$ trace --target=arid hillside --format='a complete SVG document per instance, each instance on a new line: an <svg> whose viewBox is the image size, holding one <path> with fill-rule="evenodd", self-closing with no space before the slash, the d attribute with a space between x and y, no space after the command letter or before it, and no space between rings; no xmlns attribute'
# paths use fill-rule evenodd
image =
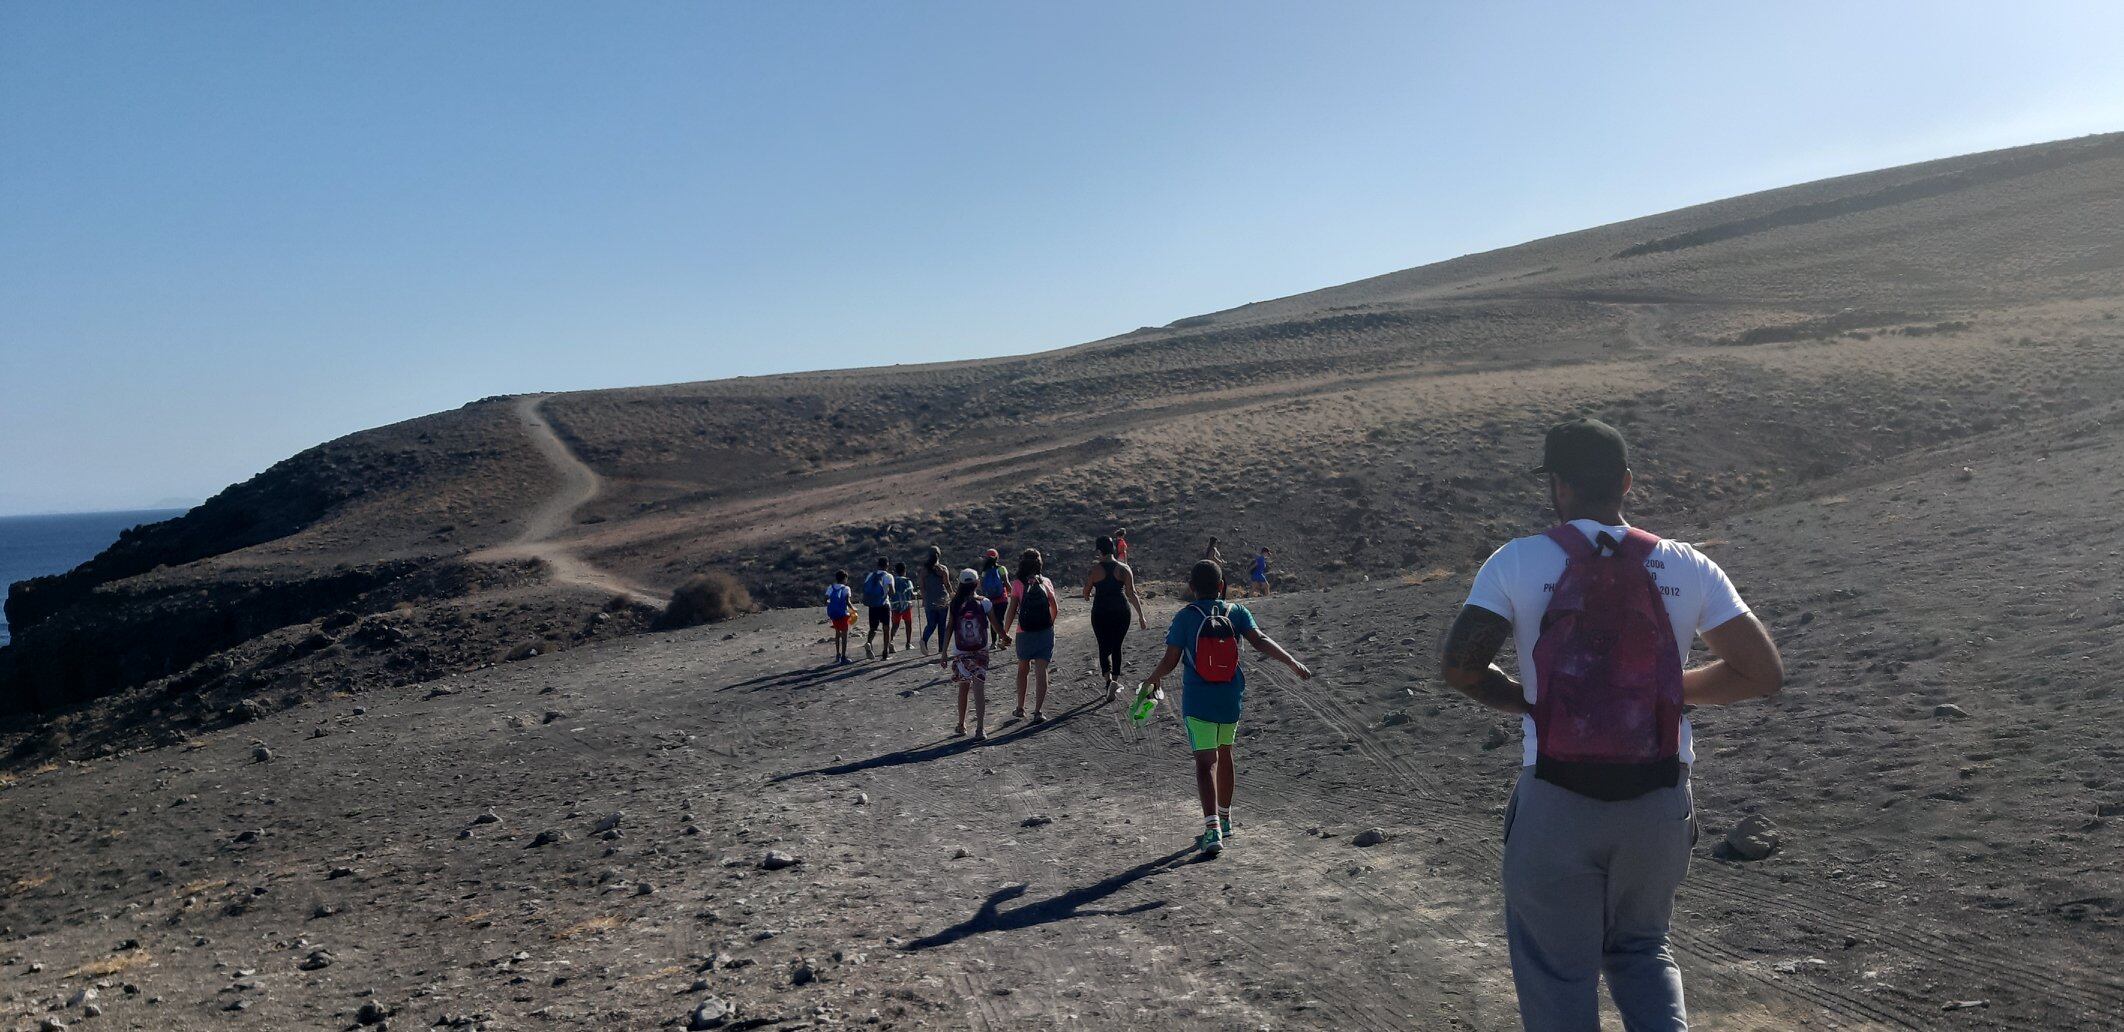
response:
<svg viewBox="0 0 2124 1032"><path fill-rule="evenodd" d="M1548 239L1034 355L976 362L823 372L487 401L338 440L295 456L177 520L143 529L74 573L15 586L7 604L16 643L0 652L0 698L20 760L113 746L111 725L167 738L331 693L404 683L637 632L652 624L655 600L698 570L728 571L769 606L806 605L829 572L940 545L959 563L987 548L1041 547L1074 571L1098 533L1126 524L1145 579L1167 582L1216 534L1228 556L1271 545L1283 583L1294 590L1460 571L1539 510L1522 477L1536 429L1568 413L1596 413L1630 430L1641 453L1639 511L1651 521L1709 520L1808 496L1821 482L1907 453L2084 410L2124 391L2124 137L2110 135L1962 157L1771 191Z"/></svg>
<svg viewBox="0 0 2124 1032"><path fill-rule="evenodd" d="M188 1030L352 1028L543 1029L1490 1030L1516 1027L1497 881L1503 806L1519 764L1515 722L1470 703L1432 678L1431 644L1468 590L1459 572L1353 582L1251 603L1267 630L1316 669L1302 685L1265 663L1250 669L1232 847L1212 861L1188 848L1198 826L1184 739L1170 704L1138 728L1104 700L1082 602L1063 609L1047 723L1011 720L1008 682L991 680L988 741L951 736L955 692L933 664L905 655L832 667L816 611L778 610L295 707L156 749L39 765L0 776L0 817L18 836L0 873L0 1026ZM2112 674L2122 656L2117 463L2124 460L2124 406L2114 402L1942 442L1809 483L1815 494L1698 523L1643 520L1716 556L1781 643L1790 677L1777 699L1696 712L1695 817L1702 832L1678 906L1674 944L1695 1026L1727 1032L1807 1029L2086 1032L2114 1029L2124 1002L2124 870L2116 863L2124 702ZM1749 817L1775 822L1776 851L1746 863L1722 848L1727 831ZM1132 633L1124 660L1139 675L1159 655L1158 634ZM1506 534L1540 527L1530 511L1504 518ZM1149 601L1155 626L1175 607L1163 594Z"/></svg>

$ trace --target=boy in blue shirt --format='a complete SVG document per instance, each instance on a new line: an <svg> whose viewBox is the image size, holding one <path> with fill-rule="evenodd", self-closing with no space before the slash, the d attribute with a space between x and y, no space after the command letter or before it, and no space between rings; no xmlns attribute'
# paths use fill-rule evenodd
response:
<svg viewBox="0 0 2124 1032"><path fill-rule="evenodd" d="M1301 680L1309 679L1312 672L1259 630L1252 614L1243 606L1221 600L1225 586L1221 565L1206 558L1195 565L1188 580L1195 599L1174 617L1167 634L1165 655L1146 683L1154 689L1184 660L1182 711L1194 757L1198 790L1204 816L1204 832L1197 841L1198 848L1211 855L1221 852L1233 832L1230 815L1235 779L1233 748L1245 690L1244 674L1237 664L1236 642L1223 646L1229 653L1220 659L1205 654L1213 645L1203 637L1204 626L1227 622L1234 638L1245 640L1261 653L1286 665Z"/></svg>
<svg viewBox="0 0 2124 1032"><path fill-rule="evenodd" d="M849 663L848 652L849 632L854 620L854 614L850 589L847 583L848 576L846 570L837 570L834 575L834 582L826 590L826 614L834 631L836 666Z"/></svg>

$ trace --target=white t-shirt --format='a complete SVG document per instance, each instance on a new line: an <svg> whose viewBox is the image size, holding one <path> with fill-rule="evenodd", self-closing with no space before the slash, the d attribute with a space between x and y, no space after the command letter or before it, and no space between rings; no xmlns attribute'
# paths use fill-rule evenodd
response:
<svg viewBox="0 0 2124 1032"><path fill-rule="evenodd" d="M1485 562L1475 579L1467 602L1508 619L1514 627L1524 699L1531 705L1537 698L1538 686L1533 654L1552 590L1567 564L1564 549L1544 535L1517 538L1501 547ZM1644 563L1658 585L1673 628L1674 639L1684 662L1698 633L1750 612L1720 566L1688 544L1662 539ZM1522 715L1523 765L1535 765L1538 745L1533 719ZM1627 532L1628 526L1607 526L1587 518L1570 522L1592 541L1602 529L1618 539ZM1680 760L1687 765L1695 762L1692 726L1685 715L1680 724Z"/></svg>

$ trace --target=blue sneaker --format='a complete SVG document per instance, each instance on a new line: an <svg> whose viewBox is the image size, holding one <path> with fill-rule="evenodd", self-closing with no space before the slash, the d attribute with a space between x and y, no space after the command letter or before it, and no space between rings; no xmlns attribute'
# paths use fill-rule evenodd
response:
<svg viewBox="0 0 2124 1032"><path fill-rule="evenodd" d="M1207 828L1198 839L1196 845L1199 850L1205 854L1214 855L1221 853L1225 845L1224 835L1221 828Z"/></svg>

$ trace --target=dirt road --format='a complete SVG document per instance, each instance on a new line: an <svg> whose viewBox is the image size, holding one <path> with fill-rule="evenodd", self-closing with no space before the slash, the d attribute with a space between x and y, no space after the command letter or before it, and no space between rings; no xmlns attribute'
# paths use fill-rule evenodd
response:
<svg viewBox="0 0 2124 1032"><path fill-rule="evenodd" d="M523 516L521 531L511 543L472 555L474 561L499 561L533 558L543 561L556 581L597 589L657 607L663 606L664 596L622 576L585 560L574 546L559 539L574 528L574 514L605 492L603 478L575 455L542 412L548 395L530 395L517 400L515 408L524 430L540 455L548 461L559 481L554 491Z"/></svg>

